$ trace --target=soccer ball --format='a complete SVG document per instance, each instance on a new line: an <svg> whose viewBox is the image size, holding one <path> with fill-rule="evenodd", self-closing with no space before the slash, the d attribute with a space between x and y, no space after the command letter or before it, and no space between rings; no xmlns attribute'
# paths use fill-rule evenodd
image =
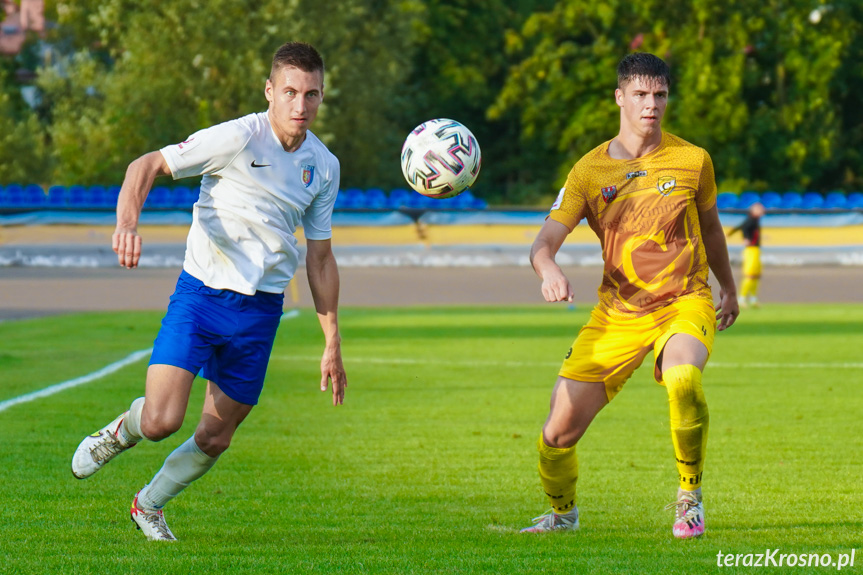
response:
<svg viewBox="0 0 863 575"><path fill-rule="evenodd" d="M425 196L437 199L451 198L461 193L474 183L479 173L481 165L481 151L475 137L465 126L454 120L440 118L427 121L419 125L407 136L401 151L401 166L403 174L411 188Z"/></svg>

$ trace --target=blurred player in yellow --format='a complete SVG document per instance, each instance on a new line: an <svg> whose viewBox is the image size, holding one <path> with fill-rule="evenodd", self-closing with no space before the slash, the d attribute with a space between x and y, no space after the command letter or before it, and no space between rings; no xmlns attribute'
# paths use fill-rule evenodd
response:
<svg viewBox="0 0 863 575"><path fill-rule="evenodd" d="M552 393L549 413L538 442L540 480L553 508L522 532L540 532L577 529L576 482L578 475L576 445L595 416L618 392L652 349L655 357L654 377L668 392L672 438L679 477L677 500L668 506L677 510L672 533L679 538L697 537L705 531L701 484L708 428L708 410L700 379L712 348L715 331L730 327L739 313L736 290L716 206L716 187L712 162L706 151L660 129L666 108L670 82L670 70L662 60L648 53L630 54L619 63L615 98L620 110L620 134L586 154L571 170L565 185L531 248L531 263L542 281L542 294L548 302L572 302L573 288L554 258L567 236L584 217L602 245L604 269L598 304L567 354ZM720 284L719 305L715 310L708 282L708 266Z"/></svg>
<svg viewBox="0 0 863 575"><path fill-rule="evenodd" d="M728 232L729 237L738 231L742 232L746 244L743 253L743 281L741 286L739 304L744 307L749 306L758 307L758 289L761 276L761 257L760 248L761 236L760 219L765 215L765 207L757 201L749 208L747 216L741 224Z"/></svg>

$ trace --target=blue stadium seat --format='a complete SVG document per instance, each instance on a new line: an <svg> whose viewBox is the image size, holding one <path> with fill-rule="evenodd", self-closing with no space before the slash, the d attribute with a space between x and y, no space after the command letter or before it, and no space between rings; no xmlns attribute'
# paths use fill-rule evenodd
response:
<svg viewBox="0 0 863 575"><path fill-rule="evenodd" d="M88 188L86 194L86 206L89 208L103 208L107 202L107 192L103 185L93 185Z"/></svg>
<svg viewBox="0 0 863 575"><path fill-rule="evenodd" d="M106 191L105 200L105 207L115 208L118 202L118 197L122 186L114 185L108 187Z"/></svg>
<svg viewBox="0 0 863 575"><path fill-rule="evenodd" d="M824 200L824 208L831 209L846 209L847 205L847 199L845 193L840 191L833 191L828 193Z"/></svg>
<svg viewBox="0 0 863 575"><path fill-rule="evenodd" d="M863 193L859 192L853 192L848 195L846 203L846 209L863 209Z"/></svg>
<svg viewBox="0 0 863 575"><path fill-rule="evenodd" d="M802 196L797 192L790 191L782 194L782 209L799 209L802 204Z"/></svg>
<svg viewBox="0 0 863 575"><path fill-rule="evenodd" d="M430 200L434 203L431 204L433 209L452 210L459 209L459 205L458 202L459 196L441 199Z"/></svg>
<svg viewBox="0 0 863 575"><path fill-rule="evenodd" d="M737 203L736 208L741 209L747 209L753 204L760 201L760 196L757 192L751 191L744 191L740 196Z"/></svg>
<svg viewBox="0 0 863 575"><path fill-rule="evenodd" d="M193 206L199 199L201 192L200 186L198 186L189 189L187 197L188 205Z"/></svg>
<svg viewBox="0 0 863 575"><path fill-rule="evenodd" d="M344 201L343 208L348 209L361 209L365 207L365 194L360 188L349 188L343 192L345 196Z"/></svg>
<svg viewBox="0 0 863 575"><path fill-rule="evenodd" d="M782 196L778 193L774 191L767 191L762 194L761 198L761 202L766 209L771 209L780 208L782 205Z"/></svg>
<svg viewBox="0 0 863 575"><path fill-rule="evenodd" d="M407 206L410 199L410 195L417 193L401 188L391 190L387 202L387 208L395 210Z"/></svg>
<svg viewBox="0 0 863 575"><path fill-rule="evenodd" d="M470 190L466 190L454 198L452 199L454 200L453 204L456 209L470 209L475 199L475 197Z"/></svg>
<svg viewBox="0 0 863 575"><path fill-rule="evenodd" d="M819 193L810 191L803 194L802 199L801 208L806 210L811 209L821 209L824 205L824 198Z"/></svg>
<svg viewBox="0 0 863 575"><path fill-rule="evenodd" d="M47 203L47 197L42 187L35 184L30 184L25 187L24 192L24 203L27 208L43 208Z"/></svg>
<svg viewBox="0 0 863 575"><path fill-rule="evenodd" d="M6 186L3 190L3 203L4 207L22 208L25 204L25 193L22 185L13 183Z"/></svg>
<svg viewBox="0 0 863 575"><path fill-rule="evenodd" d="M371 188L365 191L365 202L364 207L370 209L383 209L387 207L387 201L388 199L385 193L380 188Z"/></svg>
<svg viewBox="0 0 863 575"><path fill-rule="evenodd" d="M488 204L484 199L478 198L474 198L473 203L472 201L471 209L478 210L483 210L487 208Z"/></svg>
<svg viewBox="0 0 863 575"><path fill-rule="evenodd" d="M191 208L194 202L190 202L191 192L187 186L176 186L171 191L169 201L169 205L171 208L187 210Z"/></svg>
<svg viewBox="0 0 863 575"><path fill-rule="evenodd" d="M67 207L67 188L64 186L55 186L50 186L48 193L48 206L51 208L63 208Z"/></svg>
<svg viewBox="0 0 863 575"><path fill-rule="evenodd" d="M78 208L84 208L89 207L87 196L87 188L79 185L73 185L68 188L67 193L67 203L69 207Z"/></svg>
<svg viewBox="0 0 863 575"><path fill-rule="evenodd" d="M169 188L162 186L156 186L151 189L144 204L146 208L167 208L171 206L171 191Z"/></svg>
<svg viewBox="0 0 863 575"><path fill-rule="evenodd" d="M335 210L340 210L344 208L346 199L346 195L345 190L340 189L337 195L334 207Z"/></svg>
<svg viewBox="0 0 863 575"><path fill-rule="evenodd" d="M726 209L732 209L736 207L738 200L738 195L732 192L723 192L718 194L717 199L717 208L721 210Z"/></svg>
<svg viewBox="0 0 863 575"><path fill-rule="evenodd" d="M437 209L440 200L433 199L418 193L412 193L408 199L407 207L417 209Z"/></svg>

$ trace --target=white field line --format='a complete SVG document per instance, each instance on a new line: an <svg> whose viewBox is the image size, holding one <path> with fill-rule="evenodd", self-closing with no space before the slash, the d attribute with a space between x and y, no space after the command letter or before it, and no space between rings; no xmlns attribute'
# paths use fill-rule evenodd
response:
<svg viewBox="0 0 863 575"><path fill-rule="evenodd" d="M562 362L517 361L466 360L403 358L363 357L349 356L344 358L346 363L363 364L404 365L426 365L468 367L555 367L560 366ZM834 363L824 362L800 363L772 363L768 362L740 363L708 362L707 368L734 369L863 369L863 363L857 362ZM320 361L320 356L274 355L272 359L290 361Z"/></svg>
<svg viewBox="0 0 863 575"><path fill-rule="evenodd" d="M120 360L89 374L44 388L40 390L22 395L0 402L0 413L15 405L32 401L41 398L56 394L67 389L73 388L98 379L111 374L127 366L136 362L150 354L153 348L143 350L139 350Z"/></svg>
<svg viewBox="0 0 863 575"><path fill-rule="evenodd" d="M128 356L101 369L86 375L50 386L45 388L0 402L0 413L15 405L28 402L55 394L60 392L104 377L138 361L152 352L153 348L133 352ZM283 314L280 320L291 319L299 316L299 310L293 309Z"/></svg>
<svg viewBox="0 0 863 575"><path fill-rule="evenodd" d="M300 315L300 311L297 309L292 309L284 312L279 321L283 321L287 319L292 319L297 317Z"/></svg>

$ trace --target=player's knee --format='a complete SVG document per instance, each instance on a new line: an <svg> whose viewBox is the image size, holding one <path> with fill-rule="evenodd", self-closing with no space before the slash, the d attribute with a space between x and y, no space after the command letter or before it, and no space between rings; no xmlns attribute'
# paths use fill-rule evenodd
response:
<svg viewBox="0 0 863 575"><path fill-rule="evenodd" d="M663 381L665 385L671 402L680 405L688 405L702 407L706 407L706 400L703 392L702 383L702 373L696 366L690 365L679 365L668 369L663 374Z"/></svg>
<svg viewBox="0 0 863 575"><path fill-rule="evenodd" d="M550 425L543 426L543 440L547 446L560 449L565 449L575 446L586 430L575 427L562 428Z"/></svg>
<svg viewBox="0 0 863 575"><path fill-rule="evenodd" d="M223 434L212 435L199 428L195 434L195 441L200 449L209 456L213 457L217 457L229 448L231 441L231 436Z"/></svg>
<svg viewBox="0 0 863 575"><path fill-rule="evenodd" d="M180 429L182 423L182 419L168 416L164 414L152 413L147 411L146 406L141 418L141 431L146 438L151 441L159 441L168 437Z"/></svg>

